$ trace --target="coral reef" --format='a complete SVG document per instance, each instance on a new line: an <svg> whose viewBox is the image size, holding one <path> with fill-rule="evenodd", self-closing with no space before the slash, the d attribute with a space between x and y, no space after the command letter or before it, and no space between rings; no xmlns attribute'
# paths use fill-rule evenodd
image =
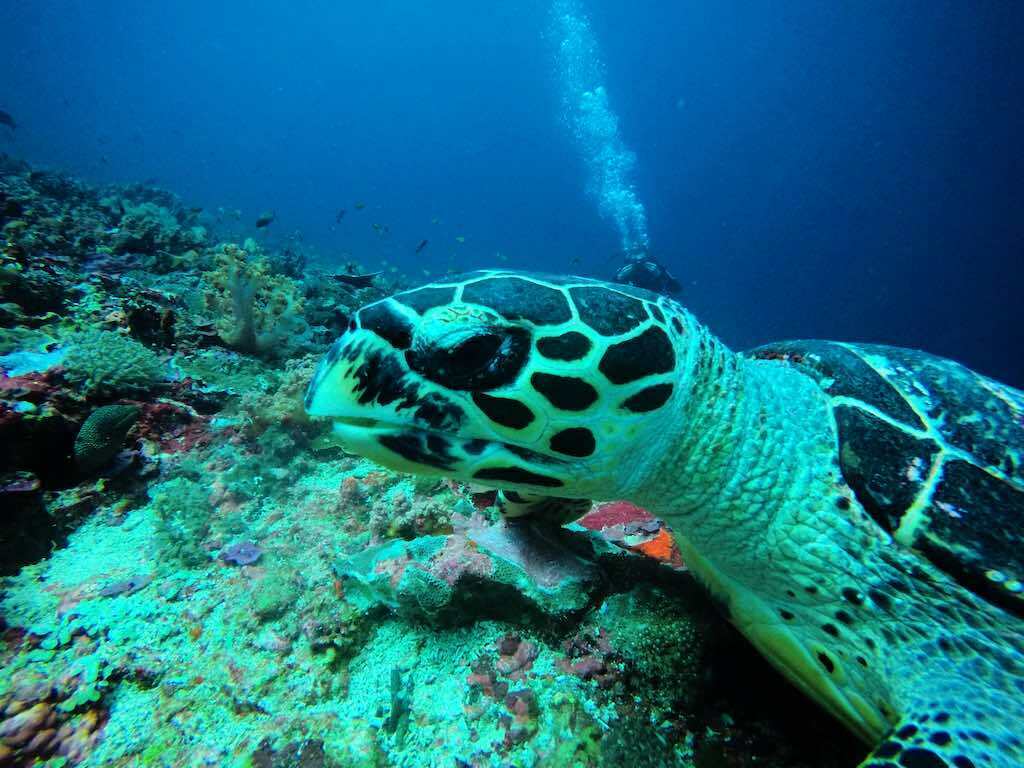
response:
<svg viewBox="0 0 1024 768"><path fill-rule="evenodd" d="M290 278L273 274L270 265L254 241L248 240L243 248L230 244L220 245L215 252L216 268L203 274L203 280L207 288L203 296L204 308L215 324L221 337L228 346L250 354L280 355L282 346L292 346L306 327L302 314L302 297L297 283Z"/></svg>
<svg viewBox="0 0 1024 768"><path fill-rule="evenodd" d="M165 252L178 253L203 246L206 239L206 230L200 226L184 227L178 217L165 205L147 201L124 206L111 246L114 253L125 253L130 252L153 253ZM100 202L110 206L117 205L117 201L107 198Z"/></svg>
<svg viewBox="0 0 1024 768"><path fill-rule="evenodd" d="M67 341L67 350L63 360L65 378L89 398L111 397L145 392L163 381L167 374L167 368L156 354L137 341L112 331L90 329L72 335Z"/></svg>
<svg viewBox="0 0 1024 768"><path fill-rule="evenodd" d="M461 768L587 766L834 768L855 763L861 748L788 686L715 612L688 573L666 529L643 510L622 503L598 504L578 524L556 531L499 522L493 496L452 483L401 476L344 454L323 424L308 421L300 401L320 354L360 304L396 287L353 288L331 279L295 241L277 249L222 232L213 217L145 184L93 188L67 176L0 161L0 536L0 766L233 766L308 768L457 765Z"/></svg>

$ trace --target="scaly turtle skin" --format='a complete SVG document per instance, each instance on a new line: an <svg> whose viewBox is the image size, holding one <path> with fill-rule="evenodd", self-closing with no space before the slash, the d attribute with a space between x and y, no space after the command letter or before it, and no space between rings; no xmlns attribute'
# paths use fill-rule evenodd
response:
<svg viewBox="0 0 1024 768"><path fill-rule="evenodd" d="M733 623L787 676L875 748L864 766L920 768L1024 766L1024 609L1021 601L1024 419L1024 395L950 362L906 349L825 342L790 342L739 354L730 351L675 301L639 289L575 278L489 270L443 281L363 307L325 358L306 395L310 414L334 418L338 434L350 449L400 471L449 476L502 489L511 510L560 522L586 508L581 499L628 499L670 523L687 564L725 607Z"/></svg>

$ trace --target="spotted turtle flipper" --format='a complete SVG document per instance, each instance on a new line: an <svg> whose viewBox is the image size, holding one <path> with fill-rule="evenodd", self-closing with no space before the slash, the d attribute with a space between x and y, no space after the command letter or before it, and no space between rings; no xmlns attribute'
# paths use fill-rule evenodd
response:
<svg viewBox="0 0 1024 768"><path fill-rule="evenodd" d="M949 708L933 706L901 720L885 740L877 746L859 768L981 768L986 765L995 768L1011 768L1019 765L1013 756L1018 748L1007 742L1013 732L1001 728L991 735L979 728L973 714L965 712L951 701ZM995 747L997 738L1002 743ZM1004 748L1010 752L998 751Z"/></svg>

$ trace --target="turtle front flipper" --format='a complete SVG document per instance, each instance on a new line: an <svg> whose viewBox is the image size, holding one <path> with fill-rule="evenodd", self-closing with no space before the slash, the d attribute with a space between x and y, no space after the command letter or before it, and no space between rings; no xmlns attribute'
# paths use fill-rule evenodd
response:
<svg viewBox="0 0 1024 768"><path fill-rule="evenodd" d="M1016 768L1023 764L1024 752L1011 752L1007 761L1008 755L994 749L991 742L979 731L974 731L975 737L970 742L949 731L950 722L941 721L942 716L946 714L945 710L936 709L930 712L928 722L921 722L922 718L906 718L894 730L888 739L879 745L858 768L866 768L993 768Z"/></svg>
<svg viewBox="0 0 1024 768"><path fill-rule="evenodd" d="M1024 713L1020 700L1014 693L1014 679L1020 686L1021 678L1010 678L1006 669L987 668L981 662L973 667L978 679L943 678L940 674L915 686L913 698L905 703L905 715L859 768L1018 768L1024 764L1024 741L1019 734ZM1007 664L1012 667L1017 661L1006 658Z"/></svg>
<svg viewBox="0 0 1024 768"><path fill-rule="evenodd" d="M498 508L505 520L527 520L555 527L561 526L580 518L590 510L592 503L589 499L575 499L525 494L514 491L498 491Z"/></svg>

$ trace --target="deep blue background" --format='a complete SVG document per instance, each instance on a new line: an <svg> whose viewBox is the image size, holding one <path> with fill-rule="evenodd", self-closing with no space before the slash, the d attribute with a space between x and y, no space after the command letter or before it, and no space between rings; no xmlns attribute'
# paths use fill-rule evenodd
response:
<svg viewBox="0 0 1024 768"><path fill-rule="evenodd" d="M637 189L649 212L652 247L686 282L686 303L736 347L794 335L871 340L928 348L1022 387L1024 378L1022 130L1024 126L1024 4L922 1L870 3L593 0L587 7L607 65L608 90L626 142L638 154ZM240 207L247 227L264 208L277 210L271 240L301 232L326 258L341 259L346 251L372 269L383 259L413 272L496 264L607 276L616 263L617 235L584 194L583 166L558 117L558 90L545 2L220 2L127 3L108 0L37 0L0 5L0 105L20 122L14 138L0 128L0 149L98 181L157 179L195 205ZM432 242L418 258L412 249L423 237ZM372 222L390 227L387 238L374 234ZM339 206L349 214L335 226Z"/></svg>

